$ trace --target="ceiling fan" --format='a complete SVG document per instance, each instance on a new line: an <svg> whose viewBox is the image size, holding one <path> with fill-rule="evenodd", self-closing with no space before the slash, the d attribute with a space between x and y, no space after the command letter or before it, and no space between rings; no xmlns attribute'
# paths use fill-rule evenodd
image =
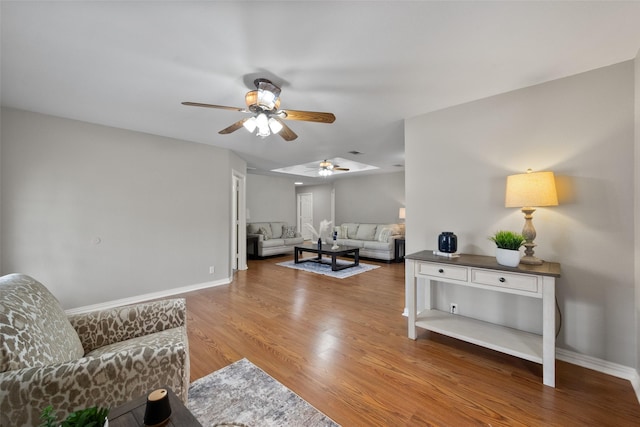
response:
<svg viewBox="0 0 640 427"><path fill-rule="evenodd" d="M320 176L324 176L324 177L332 175L334 171L348 171L351 169L347 168L341 167L338 165L333 164L332 162L325 159L325 160L319 163L319 168L318 172Z"/></svg>
<svg viewBox="0 0 640 427"><path fill-rule="evenodd" d="M259 78L254 81L257 90L248 91L245 97L246 108L241 108L192 102L182 102L183 105L237 111L252 114L252 117L241 119L218 133L223 134L229 134L243 127L252 133L256 130L256 135L264 138L272 133L277 133L287 141L295 140L297 136L282 120L294 120L324 123L333 123L336 119L332 113L279 109L281 89L267 79Z"/></svg>

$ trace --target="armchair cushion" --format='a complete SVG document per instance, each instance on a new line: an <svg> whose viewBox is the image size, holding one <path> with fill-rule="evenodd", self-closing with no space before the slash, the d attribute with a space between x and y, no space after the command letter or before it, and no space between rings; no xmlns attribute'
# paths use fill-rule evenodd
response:
<svg viewBox="0 0 640 427"><path fill-rule="evenodd" d="M32 278L22 274L12 274L0 278L0 340L0 372L30 367L41 366L78 359L84 355L84 350L77 334L68 319L66 314L55 297L41 284Z"/></svg>

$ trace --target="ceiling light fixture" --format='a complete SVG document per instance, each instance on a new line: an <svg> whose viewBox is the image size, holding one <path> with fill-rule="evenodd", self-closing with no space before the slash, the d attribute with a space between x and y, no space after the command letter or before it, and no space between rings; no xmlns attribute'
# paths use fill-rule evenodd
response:
<svg viewBox="0 0 640 427"><path fill-rule="evenodd" d="M333 171L327 168L321 168L320 170L319 168L318 174L323 177L325 177L329 176L333 174Z"/></svg>
<svg viewBox="0 0 640 427"><path fill-rule="evenodd" d="M276 134L280 132L282 130L283 126L278 120L272 117L268 120L269 127L272 133Z"/></svg>
<svg viewBox="0 0 640 427"><path fill-rule="evenodd" d="M251 133L253 133L257 125L255 116L250 118L244 121L243 126Z"/></svg>

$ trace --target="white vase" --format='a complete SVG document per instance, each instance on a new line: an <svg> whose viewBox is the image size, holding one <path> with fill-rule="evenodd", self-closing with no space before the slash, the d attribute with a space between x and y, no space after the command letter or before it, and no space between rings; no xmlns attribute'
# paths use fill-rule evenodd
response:
<svg viewBox="0 0 640 427"><path fill-rule="evenodd" d="M521 255L519 250L510 250L506 249L496 248L496 257L497 263L504 266L513 267L517 267L519 264Z"/></svg>

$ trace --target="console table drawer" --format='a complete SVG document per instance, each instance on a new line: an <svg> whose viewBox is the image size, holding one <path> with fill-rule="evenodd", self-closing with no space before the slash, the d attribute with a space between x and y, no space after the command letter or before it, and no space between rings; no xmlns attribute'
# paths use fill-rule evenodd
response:
<svg viewBox="0 0 640 427"><path fill-rule="evenodd" d="M468 269L464 267L458 267L445 264L423 263L418 263L418 274L428 275L431 276L457 280L466 281L467 279L467 273Z"/></svg>
<svg viewBox="0 0 640 427"><path fill-rule="evenodd" d="M537 276L532 276L506 273L504 272L500 272L472 269L471 272L471 282L479 284L493 286L535 293L539 292Z"/></svg>

